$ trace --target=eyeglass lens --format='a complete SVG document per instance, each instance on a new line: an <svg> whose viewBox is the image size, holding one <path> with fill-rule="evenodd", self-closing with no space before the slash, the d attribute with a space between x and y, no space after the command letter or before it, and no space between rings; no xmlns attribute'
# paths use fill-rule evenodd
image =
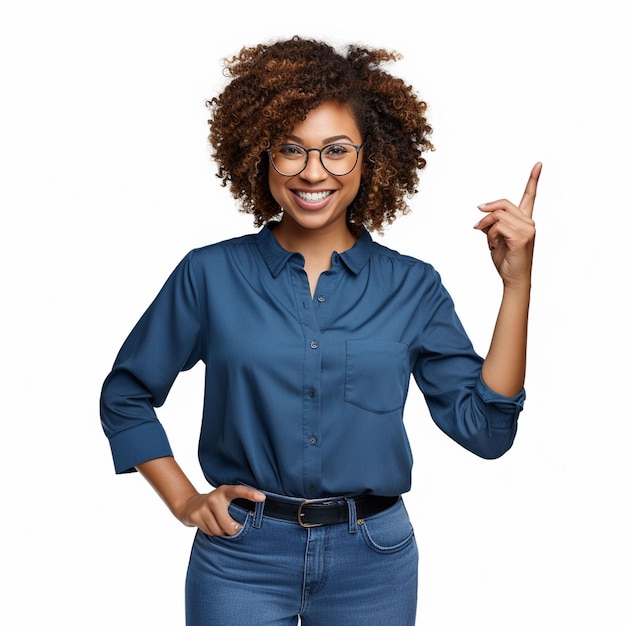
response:
<svg viewBox="0 0 626 626"><path fill-rule="evenodd" d="M326 146L320 149L314 148L306 149L296 144L281 144L270 149L270 157L275 168L280 174L291 176L296 175L304 170L308 162L310 152L318 152L323 166L328 172L334 175L346 175L355 168L358 157L358 146L344 143L339 143Z"/></svg>

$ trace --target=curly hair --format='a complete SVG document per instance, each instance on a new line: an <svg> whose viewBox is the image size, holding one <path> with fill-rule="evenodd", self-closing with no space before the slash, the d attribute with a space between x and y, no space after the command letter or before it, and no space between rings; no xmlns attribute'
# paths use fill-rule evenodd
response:
<svg viewBox="0 0 626 626"><path fill-rule="evenodd" d="M288 133L322 102L331 100L350 105L364 141L361 184L358 193L348 211L347 222L354 233L363 228L382 231L384 225L392 223L397 215L410 212L406 200L417 192L419 180L418 173L426 164L423 152L435 149L429 140L432 130L425 117L427 105L409 85L380 68L380 64L401 58L399 54L382 49L370 49L355 45L348 46L345 55L339 53L329 44L296 36L291 39L242 49L237 56L225 60L225 74L231 79L220 95L206 102L211 111L209 138L218 167L217 175L241 204L241 211L254 215L256 227L281 215L281 208L270 192L268 180L269 159L265 151L276 138Z"/></svg>

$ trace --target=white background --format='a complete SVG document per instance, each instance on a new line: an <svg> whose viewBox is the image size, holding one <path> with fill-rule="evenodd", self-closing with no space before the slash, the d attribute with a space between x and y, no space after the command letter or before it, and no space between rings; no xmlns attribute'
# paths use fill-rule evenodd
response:
<svg viewBox="0 0 626 626"><path fill-rule="evenodd" d="M626 624L624 601L624 390L623 271L625 101L622 89L625 52L617 2L464 0L423 2L209 2L23 0L1 4L1 185L2 359L1 388L2 600L0 622L12 626L41 624L138 626L183 624L183 579L194 530L182 527L138 475L116 477L98 416L99 390L124 338L180 258L193 247L253 231L252 218L239 214L227 190L221 189L208 153L205 100L223 87L220 60L246 45L299 34L336 43L357 42L399 50L405 58L388 69L408 80L430 104L436 152L431 154L411 216L399 218L381 241L432 263L439 269L478 351L487 349L501 290L482 234L473 230L479 203L503 197L518 201L534 161L545 162L535 214L538 227L530 333L528 397L514 448L498 461L484 461L467 453L435 428L416 389L411 392L405 418L415 455L414 488L406 498L414 523L421 557L418 623L424 626L590 624L609 626ZM180 376L161 414L177 456L199 488L203 484L195 456L201 406L201 368Z"/></svg>

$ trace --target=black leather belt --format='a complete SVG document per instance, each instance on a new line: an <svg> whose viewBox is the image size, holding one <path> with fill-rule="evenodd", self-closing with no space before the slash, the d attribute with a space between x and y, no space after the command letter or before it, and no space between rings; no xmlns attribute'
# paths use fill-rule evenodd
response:
<svg viewBox="0 0 626 626"><path fill-rule="evenodd" d="M305 528L345 522L349 521L349 511L347 497L297 501L292 502L275 499L268 496L265 501L263 514L269 517L294 522ZM355 501L357 518L366 518L383 511L399 501L398 495L392 497L369 495L361 495L351 498ZM255 503L246 499L234 499L231 504L251 512L255 510Z"/></svg>

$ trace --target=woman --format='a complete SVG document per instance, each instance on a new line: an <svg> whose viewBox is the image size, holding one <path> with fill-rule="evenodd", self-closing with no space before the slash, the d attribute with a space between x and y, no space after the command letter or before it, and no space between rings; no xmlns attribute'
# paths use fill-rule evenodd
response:
<svg viewBox="0 0 626 626"><path fill-rule="evenodd" d="M402 419L410 375L414 375L437 425L465 448L485 458L497 458L511 447L524 397L526 337L534 231L532 211L541 164L534 166L520 206L503 199L480 206L484 215L475 227L486 233L492 257L505 288L490 350L484 360L475 353L432 266L374 243L368 231L381 229L407 210L406 198L416 191L431 130L425 117L426 105L411 88L379 67L396 57L391 53L352 46L344 56L325 43L298 38L245 49L227 63L232 81L211 103L211 141L222 181L262 228L255 234L193 250L182 260L124 344L102 390L102 418L118 473L139 470L182 523L198 528L186 579L187 625L282 624L366 624L409 625L415 622L418 556L412 528L400 496L410 488L411 455ZM199 449L201 468L214 490L198 492L175 461L153 408L162 404L178 373L202 360L206 367L206 389Z"/></svg>

